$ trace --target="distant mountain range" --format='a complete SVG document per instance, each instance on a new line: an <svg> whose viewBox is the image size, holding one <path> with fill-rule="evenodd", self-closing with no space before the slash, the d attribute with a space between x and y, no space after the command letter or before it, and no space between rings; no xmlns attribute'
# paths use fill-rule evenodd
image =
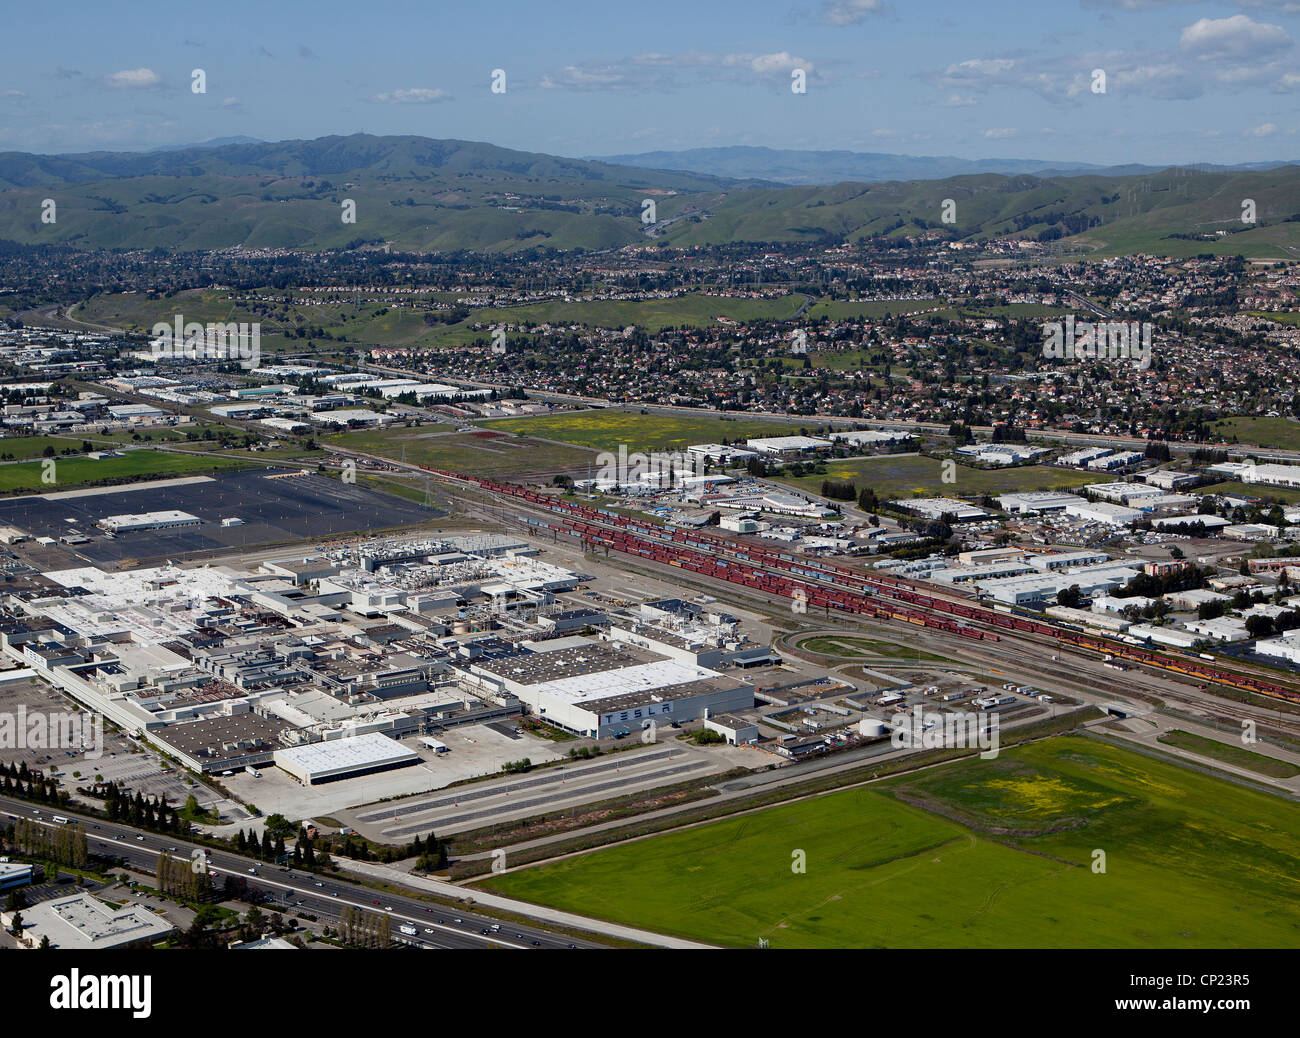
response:
<svg viewBox="0 0 1300 1038"><path fill-rule="evenodd" d="M790 185L829 185L847 181L868 182L937 179L985 173L1011 175L1068 176L1088 173L1111 176L1130 176L1157 172L1166 167L1135 164L1106 167L1083 163L1038 159L963 159L951 156L916 156L836 150L794 150L744 146L732 146L599 157L594 161L648 168L685 171L739 179L758 179ZM1278 161L1224 166L1197 164L1201 172L1272 168L1293 163Z"/></svg>
<svg viewBox="0 0 1300 1038"><path fill-rule="evenodd" d="M260 144L265 142L260 139L247 136L239 135L212 139L204 142L175 145L163 145L147 150L151 152L178 151L193 149L219 147L232 144Z"/></svg>
<svg viewBox="0 0 1300 1038"><path fill-rule="evenodd" d="M1075 239L1075 246L1110 254L1140 251L1177 255L1216 251L1258 256L1300 257L1300 167L1269 164L1209 171L1145 167L1008 173L1000 170L868 181L864 162L940 163L975 165L964 160L750 149L709 150L728 159L709 170L655 168L516 151L481 142L357 134L277 143L240 139L151 152L59 155L0 153L0 239L24 243L57 243L86 248L163 248L182 251L237 247L319 249L380 245L421 252L468 250L506 254L535 247L600 250L655 242L678 246L782 242L825 243L924 236L960 244L996 238ZM815 158L826 177L854 167L857 177L827 185L782 185ZM1245 199L1254 201L1257 223L1240 222ZM55 221L41 219L47 198L55 202ZM742 161L756 152L775 157L770 164ZM667 152L632 157L658 163ZM352 207L356 222L343 222Z"/></svg>

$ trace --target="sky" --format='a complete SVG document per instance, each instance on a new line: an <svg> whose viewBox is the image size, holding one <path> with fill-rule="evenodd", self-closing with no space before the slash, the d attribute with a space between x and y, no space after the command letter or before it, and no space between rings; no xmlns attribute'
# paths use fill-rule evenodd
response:
<svg viewBox="0 0 1300 1038"><path fill-rule="evenodd" d="M0 150L48 153L151 149L235 136L280 140L362 132L485 141L505 147L577 157L738 145L1108 164L1233 163L1300 158L1300 0L1248 0L1228 4L1177 0L657 0L639 4L620 0L459 0L453 2L238 0L202 5L153 0L107 3L69 2L9 9L4 60L0 67ZM205 90L196 93L195 70L202 70Z"/></svg>

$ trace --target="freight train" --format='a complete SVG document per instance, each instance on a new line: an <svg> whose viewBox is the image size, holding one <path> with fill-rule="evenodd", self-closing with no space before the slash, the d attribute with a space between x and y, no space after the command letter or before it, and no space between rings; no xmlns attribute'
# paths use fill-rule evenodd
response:
<svg viewBox="0 0 1300 1038"><path fill-rule="evenodd" d="M925 588L898 577L878 573L866 574L823 560L805 558L771 548L695 531L669 529L629 516L561 499L523 487L425 466L420 467L440 477L500 495L516 498L558 514L563 519L550 527L579 537L585 550L603 548L659 562L800 601L809 609L832 609L882 619L895 619L977 640L999 641L999 635L958 621L967 621L1005 630L1048 637L1076 648L1300 704L1300 692L1247 675L1228 671L1191 659L1166 655L1030 617L933 596Z"/></svg>

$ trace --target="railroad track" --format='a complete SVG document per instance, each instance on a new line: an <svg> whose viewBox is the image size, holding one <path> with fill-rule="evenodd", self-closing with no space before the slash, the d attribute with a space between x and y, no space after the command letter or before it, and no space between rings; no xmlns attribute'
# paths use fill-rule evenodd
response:
<svg viewBox="0 0 1300 1038"><path fill-rule="evenodd" d="M1009 640L1020 644L1031 643L1110 657L1194 682L1214 683L1285 703L1300 705L1300 692L1258 675L1155 652L1059 624L996 610L891 576L863 573L824 560L810 559L737 540L694 531L667 530L646 521L569 502L513 484L506 484L425 466L404 465L461 488L510 499L513 506L543 518L520 517L531 530L577 537L584 551L617 552L803 603L804 608L867 616L879 621L896 620L956 635L973 642ZM1233 703L1238 716L1276 717L1254 704Z"/></svg>

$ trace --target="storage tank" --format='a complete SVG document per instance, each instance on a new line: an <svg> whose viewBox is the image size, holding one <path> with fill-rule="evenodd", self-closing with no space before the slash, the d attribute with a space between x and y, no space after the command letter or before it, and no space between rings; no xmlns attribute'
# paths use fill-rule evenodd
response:
<svg viewBox="0 0 1300 1038"><path fill-rule="evenodd" d="M860 735L867 738L876 738L884 735L886 731L886 725L882 720L867 717L862 719L859 723L858 730Z"/></svg>

